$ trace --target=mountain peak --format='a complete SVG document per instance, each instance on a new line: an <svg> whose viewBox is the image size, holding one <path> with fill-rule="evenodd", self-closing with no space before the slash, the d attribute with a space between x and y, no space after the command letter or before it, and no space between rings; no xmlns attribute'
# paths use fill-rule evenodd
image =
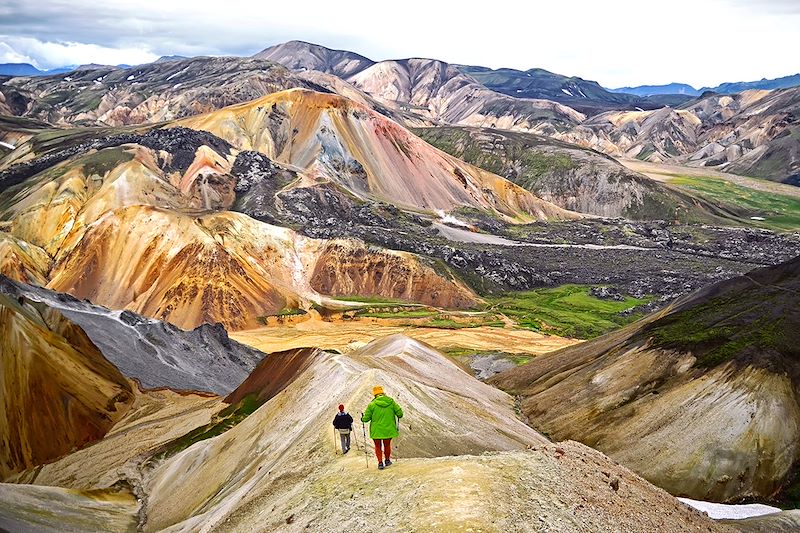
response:
<svg viewBox="0 0 800 533"><path fill-rule="evenodd" d="M316 44L298 40L293 40L266 48L251 57L269 60L281 64L293 70L317 70L330 73L340 77L345 78L363 70L375 63L371 59L349 51L332 49Z"/></svg>

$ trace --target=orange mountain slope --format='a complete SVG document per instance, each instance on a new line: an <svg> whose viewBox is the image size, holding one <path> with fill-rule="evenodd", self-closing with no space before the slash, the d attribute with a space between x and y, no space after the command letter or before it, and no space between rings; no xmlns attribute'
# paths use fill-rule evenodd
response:
<svg viewBox="0 0 800 533"><path fill-rule="evenodd" d="M461 207L471 207L496 212L511 220L523 221L574 218L579 216L540 199L529 192L505 179L467 164L432 147L396 123L355 102L336 95L294 89L268 95L260 99L183 120L175 124L210 132L226 140L239 149L260 151L276 161L301 169L311 181L334 181L359 197L377 199L410 209L448 211Z"/></svg>

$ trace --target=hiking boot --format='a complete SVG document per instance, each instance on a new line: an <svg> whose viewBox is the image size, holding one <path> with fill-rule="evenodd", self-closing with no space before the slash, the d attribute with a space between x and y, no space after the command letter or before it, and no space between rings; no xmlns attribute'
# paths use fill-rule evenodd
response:
<svg viewBox="0 0 800 533"><path fill-rule="evenodd" d="M382 463L378 463L378 468L379 470L383 470L385 468L384 463L380 462Z"/></svg>
<svg viewBox="0 0 800 533"><path fill-rule="evenodd" d="M385 464L385 467L387 467L391 465L392 465L392 461L388 459L387 459L384 464Z"/></svg>
<svg viewBox="0 0 800 533"><path fill-rule="evenodd" d="M343 454L347 454L348 453L350 449L348 448L344 450L343 453Z"/></svg>

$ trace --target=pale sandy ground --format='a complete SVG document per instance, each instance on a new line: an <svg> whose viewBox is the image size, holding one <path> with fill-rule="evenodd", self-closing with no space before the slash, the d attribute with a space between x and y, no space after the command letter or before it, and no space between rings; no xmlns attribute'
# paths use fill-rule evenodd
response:
<svg viewBox="0 0 800 533"><path fill-rule="evenodd" d="M581 340L545 335L529 330L492 327L479 327L454 330L403 325L403 320L367 319L327 322L320 320L310 320L294 324L267 327L233 333L231 337L238 341L268 353L303 347L318 347L325 350L333 349L343 352L361 346L378 338L401 333L426 343L440 350L459 348L474 349L478 351L501 351L534 355L539 355L581 342Z"/></svg>
<svg viewBox="0 0 800 533"><path fill-rule="evenodd" d="M677 176L700 177L713 177L723 179L738 185L760 191L773 193L800 198L800 188L789 185L727 173L704 167L689 167L678 165L653 163L636 160L619 159L619 162L628 168L661 182L667 182Z"/></svg>

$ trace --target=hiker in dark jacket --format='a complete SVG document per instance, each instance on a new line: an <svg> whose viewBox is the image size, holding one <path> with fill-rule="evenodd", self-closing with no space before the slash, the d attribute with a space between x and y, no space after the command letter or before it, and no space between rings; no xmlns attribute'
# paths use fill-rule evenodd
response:
<svg viewBox="0 0 800 533"><path fill-rule="evenodd" d="M374 398L367 408L362 417L362 422L370 422L370 438L374 440L375 451L378 461L378 468L382 469L392 464L391 458L391 439L399 436L398 425L399 419L403 417L403 412L399 405L391 398L385 395L382 386L374 386L373 391Z"/></svg>
<svg viewBox="0 0 800 533"><path fill-rule="evenodd" d="M339 432L343 454L346 454L350 448L350 434L352 430L353 417L344 411L344 405L338 405L339 412L334 416L333 425Z"/></svg>

